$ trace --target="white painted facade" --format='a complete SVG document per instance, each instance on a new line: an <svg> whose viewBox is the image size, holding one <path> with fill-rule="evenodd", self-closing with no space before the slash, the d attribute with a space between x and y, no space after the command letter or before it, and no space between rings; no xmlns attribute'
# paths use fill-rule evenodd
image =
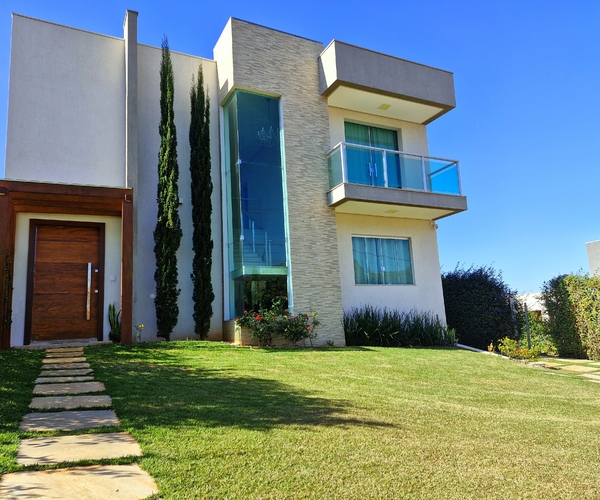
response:
<svg viewBox="0 0 600 500"><path fill-rule="evenodd" d="M292 255L290 267L295 299L305 307L328 304L328 311L319 311L334 333L323 332L317 343L334 338L337 346L344 341L339 321L344 310L365 305L430 312L445 320L435 223L438 211L424 206L407 206L402 217L375 216L327 206L327 148L344 141L344 120L397 130L401 150L427 156L428 150L426 124L364 112L373 95L361 101L361 111L343 107L354 91L339 91L329 105L318 89L319 76L317 58L319 44L237 20L231 19L214 49L215 61L171 51L175 85L175 119L178 137L180 215L183 236L177 256L179 269L179 321L172 335L173 339L194 338L191 269L192 262L191 239L192 234L189 159L190 85L201 64L211 106L212 207L213 257L212 279L215 296L209 339L221 341L227 314L228 280L224 271L225 247L223 228L227 208L223 193L221 110L226 97L237 87L276 96L281 102L287 176L288 217ZM135 88L126 82L126 39L108 37L13 14L5 179L81 185L134 188L133 324L144 323L143 341L157 339L153 297L155 264L153 232L156 224L157 157L160 143L159 72L161 49L135 43L137 80ZM17 215L11 345L23 344L29 224L31 218L101 222L106 223L105 308L120 301L121 229L119 217L22 213ZM355 285L351 236L408 238L412 250L414 285ZM277 81L276 54L259 55L263 48L250 45L268 39L270 50L287 51L279 63L294 68L293 51L299 39L303 45L303 80L296 78L290 69L287 81ZM410 116L432 116L441 109L407 100ZM136 92L137 116L129 119L125 111L128 92ZM128 144L136 144L136 174L127 173ZM312 139L309 135L315 115L322 133ZM136 141L127 143L127 125L137 132ZM314 227L324 228L328 234L313 234ZM104 334L107 340L109 327L105 319Z"/></svg>

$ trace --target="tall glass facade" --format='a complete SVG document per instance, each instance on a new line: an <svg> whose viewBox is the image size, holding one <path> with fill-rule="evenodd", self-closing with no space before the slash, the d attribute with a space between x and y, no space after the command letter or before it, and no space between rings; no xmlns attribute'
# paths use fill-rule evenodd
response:
<svg viewBox="0 0 600 500"><path fill-rule="evenodd" d="M245 310L269 307L274 299L281 299L286 306L288 263L285 212L285 198L282 160L279 99L237 90L224 107L227 214L227 241L230 282L230 317L240 315Z"/></svg>

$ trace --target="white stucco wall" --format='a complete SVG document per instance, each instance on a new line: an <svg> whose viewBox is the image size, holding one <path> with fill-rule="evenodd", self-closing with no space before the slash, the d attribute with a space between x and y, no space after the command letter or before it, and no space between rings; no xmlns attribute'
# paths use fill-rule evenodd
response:
<svg viewBox="0 0 600 500"><path fill-rule="evenodd" d="M586 248L587 252L590 271L590 274L594 276L600 276L600 240L599 240L586 243Z"/></svg>
<svg viewBox="0 0 600 500"><path fill-rule="evenodd" d="M105 223L105 264L104 303L101 307L105 310L104 325L104 340L108 340L109 329L107 310L109 304L113 303L120 304L121 245L121 221L120 217L94 216L85 216L57 214L18 213L16 219L16 229L13 284L12 320L11 331L11 346L18 346L23 345L26 295L27 267L29 244L29 228L31 219L63 220Z"/></svg>
<svg viewBox="0 0 600 500"><path fill-rule="evenodd" d="M183 201L179 208L183 236L178 254L179 282L181 293L179 299L179 321L172 335L173 339L197 338L194 333L191 272L192 268L192 232L190 178L189 165L190 151L188 138L190 119L190 91L192 75L197 75L198 65L202 64L205 83L208 87L211 104L211 150L213 191L212 204L213 208L212 221L214 247L212 280L215 297L209 338L220 341L222 330L222 254L220 185L218 91L216 62L171 51L171 57L174 74L175 91L174 112L178 143L179 183L179 194ZM157 210L158 154L160 143L158 128L160 120L160 81L159 76L161 49L147 46L138 45L138 189L136 194L138 206L138 244L134 258L134 291L133 322L144 324L143 340L154 340L156 335L156 320L153 296L155 292L154 272L156 267L153 233L156 223Z"/></svg>
<svg viewBox="0 0 600 500"><path fill-rule="evenodd" d="M13 14L5 178L12 179L109 186L124 186L125 139L125 111L124 40L104 36Z"/></svg>
<svg viewBox="0 0 600 500"><path fill-rule="evenodd" d="M406 152L424 155L428 155L428 147L426 126L411 122L396 120L369 114L362 113L346 109L337 108L329 106L329 111L331 142L331 148L335 147L338 143L345 141L344 126L344 121L349 121L362 124L390 129L399 131L398 136L400 149Z"/></svg>
<svg viewBox="0 0 600 500"><path fill-rule="evenodd" d="M445 322L445 316L436 231L435 226L426 220L403 219L388 217L376 217L342 214L337 213L337 222L339 257L341 277L343 306L345 311L353 307L368 305L408 311L412 309L433 313ZM415 285L355 285L352 249L352 236L409 238L413 263Z"/></svg>

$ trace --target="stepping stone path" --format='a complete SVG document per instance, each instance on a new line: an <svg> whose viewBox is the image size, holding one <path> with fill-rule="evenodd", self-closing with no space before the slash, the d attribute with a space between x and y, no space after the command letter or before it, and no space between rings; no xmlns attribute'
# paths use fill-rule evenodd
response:
<svg viewBox="0 0 600 500"><path fill-rule="evenodd" d="M577 374L582 377L585 377L589 382L600 383L600 363L585 359L552 358L552 361L543 360L531 364L534 366L538 366L544 368L548 368L565 372L571 372Z"/></svg>
<svg viewBox="0 0 600 500"><path fill-rule="evenodd" d="M23 431L36 432L61 430L68 431L120 425L117 415L111 409L101 409L111 406L112 402L108 395L89 394L105 391L104 383L93 381L93 372L86 360L82 348L47 348L40 376L33 391L35 395L30 405L30 409L43 410L24 415L20 427ZM158 492L158 488L152 478L136 464L123 465L94 465L12 473L2 476L0 483L0 498L8 500L24 498L32 499L95 500L111 499L134 500L145 498ZM17 464L22 465L50 465L74 462L140 456L142 452L137 442L129 433L74 434L56 437L44 437L21 440L17 454ZM42 411L59 409L63 411Z"/></svg>

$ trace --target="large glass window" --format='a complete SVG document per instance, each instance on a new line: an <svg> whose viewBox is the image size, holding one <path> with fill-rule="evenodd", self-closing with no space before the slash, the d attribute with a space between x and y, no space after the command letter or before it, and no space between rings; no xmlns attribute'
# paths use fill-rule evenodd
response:
<svg viewBox="0 0 600 500"><path fill-rule="evenodd" d="M369 147L369 149L347 146L348 176L349 183L363 184L377 186L384 186L384 171L383 152L373 148L378 148L396 151L400 150L397 131L348 122L345 122L345 141L350 144L354 144ZM386 160L388 187L401 187L400 176L400 164L398 155L386 154Z"/></svg>
<svg viewBox="0 0 600 500"><path fill-rule="evenodd" d="M280 295L282 288L286 289L288 266L281 139L279 99L237 90L224 107L226 151L227 233L228 258L230 278L230 316L236 316L259 305L269 307L264 298L268 295ZM271 289L277 292L266 292Z"/></svg>
<svg viewBox="0 0 600 500"><path fill-rule="evenodd" d="M354 265L355 284L385 285L414 284L414 280L409 239L396 239L353 236L352 245Z"/></svg>

